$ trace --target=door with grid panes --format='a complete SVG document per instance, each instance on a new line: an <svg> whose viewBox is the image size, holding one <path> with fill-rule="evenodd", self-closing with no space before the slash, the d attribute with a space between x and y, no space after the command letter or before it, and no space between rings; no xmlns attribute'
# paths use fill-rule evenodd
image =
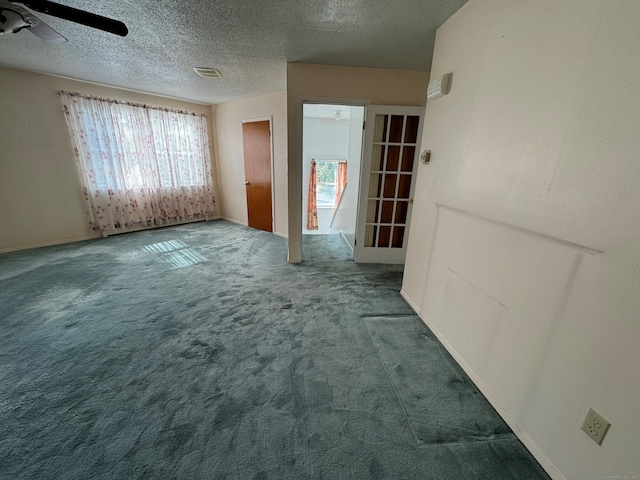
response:
<svg viewBox="0 0 640 480"><path fill-rule="evenodd" d="M367 110L361 178L356 241L354 252L354 261L361 263L388 263L403 264L406 256L406 245L412 208L415 178L418 162L420 141L423 121L424 107L379 106L368 106Z"/></svg>

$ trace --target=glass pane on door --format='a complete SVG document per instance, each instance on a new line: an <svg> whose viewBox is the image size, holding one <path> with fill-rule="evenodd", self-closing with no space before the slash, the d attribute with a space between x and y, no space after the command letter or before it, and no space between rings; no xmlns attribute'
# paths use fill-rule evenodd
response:
<svg viewBox="0 0 640 480"><path fill-rule="evenodd" d="M405 115L384 115L380 114L375 116L372 152L369 160L371 169L370 182L368 192L364 246L378 248L403 248L408 206L418 139L419 116Z"/></svg>

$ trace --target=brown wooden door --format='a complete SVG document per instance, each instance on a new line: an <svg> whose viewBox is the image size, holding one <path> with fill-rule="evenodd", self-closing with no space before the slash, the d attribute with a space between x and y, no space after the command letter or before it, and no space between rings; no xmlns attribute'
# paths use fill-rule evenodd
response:
<svg viewBox="0 0 640 480"><path fill-rule="evenodd" d="M272 205L271 160L270 121L243 122L243 137L245 172L245 181L248 215L248 223L250 227L272 232Z"/></svg>

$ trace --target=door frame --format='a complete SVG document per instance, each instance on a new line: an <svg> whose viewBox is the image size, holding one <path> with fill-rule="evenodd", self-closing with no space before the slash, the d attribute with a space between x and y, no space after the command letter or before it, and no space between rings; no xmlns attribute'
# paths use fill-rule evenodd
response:
<svg viewBox="0 0 640 480"><path fill-rule="evenodd" d="M351 106L361 106L365 108L365 117L366 119L367 107L372 104L370 99L362 99L327 97L305 96L297 97L296 112L297 121L296 130L297 143L296 156L294 159L288 158L289 163L294 162L297 168L293 169L288 164L288 173L295 171L294 187L293 191L289 191L289 213L288 253L287 255L289 263L300 263L303 259L302 241L303 237L303 228L302 221L303 203L302 199L303 179L302 171L303 165L303 134L304 104L325 104ZM292 179L289 178L288 186L292 186ZM293 192L295 192L293 205L291 199Z"/></svg>
<svg viewBox="0 0 640 480"><path fill-rule="evenodd" d="M241 120L241 124L265 121L269 122L270 157L271 188L271 204L272 226L272 233L275 233L276 218L275 203L275 195L274 156L273 133L273 118L271 114L267 116L255 117ZM244 181L246 181L246 177L244 151L243 147L243 169ZM248 205L246 203L246 191L245 193L245 210L248 216ZM247 218L247 226L248 224L248 217Z"/></svg>

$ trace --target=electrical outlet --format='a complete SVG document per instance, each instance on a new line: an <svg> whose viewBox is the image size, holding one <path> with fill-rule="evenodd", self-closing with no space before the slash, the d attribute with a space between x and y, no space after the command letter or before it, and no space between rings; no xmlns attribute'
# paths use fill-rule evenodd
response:
<svg viewBox="0 0 640 480"><path fill-rule="evenodd" d="M594 410L590 408L584 421L581 429L586 433L600 446L610 426L610 423Z"/></svg>

